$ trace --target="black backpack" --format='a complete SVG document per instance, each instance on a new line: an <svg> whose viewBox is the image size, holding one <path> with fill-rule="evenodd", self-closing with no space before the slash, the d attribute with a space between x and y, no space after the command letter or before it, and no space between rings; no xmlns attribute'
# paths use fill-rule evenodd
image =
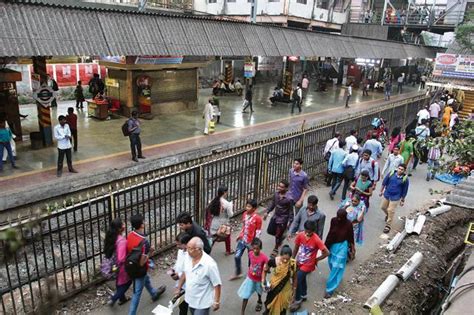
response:
<svg viewBox="0 0 474 315"><path fill-rule="evenodd" d="M299 101L300 99L300 98L298 94L298 90L296 87L293 91L292 95L293 99L294 100Z"/></svg>
<svg viewBox="0 0 474 315"><path fill-rule="evenodd" d="M129 131L128 124L128 120L122 125L121 130L122 128L122 132L125 137L130 136L131 133Z"/></svg>
<svg viewBox="0 0 474 315"><path fill-rule="evenodd" d="M146 240L142 240L139 244L139 245L132 249L132 250L127 256L125 262L125 270L129 276L133 279L140 278L145 276L147 272L146 263L142 266L140 266L140 262L142 254L143 254L142 249L144 245L145 241Z"/></svg>

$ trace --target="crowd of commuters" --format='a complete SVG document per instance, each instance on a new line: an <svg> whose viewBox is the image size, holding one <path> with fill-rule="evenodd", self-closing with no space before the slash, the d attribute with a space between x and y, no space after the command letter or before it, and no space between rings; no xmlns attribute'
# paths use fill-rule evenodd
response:
<svg viewBox="0 0 474 315"><path fill-rule="evenodd" d="M308 289L308 277L323 259L328 259L329 271L326 283L325 298L332 296L342 282L347 263L355 258L356 248L364 245L364 222L371 206L370 198L377 192L381 198L380 208L386 217L382 232L389 233L392 229L397 207L403 206L410 190L409 177L419 164L428 162L427 181L434 179L443 149L436 146L428 147L427 142L432 138L456 131L458 120L456 113L459 107L453 94L446 92L418 112L417 117L402 131L402 127L394 127L389 134L383 118L374 118L371 129L363 139L356 130L351 130L345 137L337 132L327 142L322 153L327 161L326 183L330 187L329 196L333 201L343 185L335 216L331 219L329 230L324 241L324 226L329 209L320 209L318 196L309 193L310 187L309 176L303 169L304 161L298 157L294 160L287 177L280 180L274 193L267 206L259 213L257 200L249 199L246 203L234 249L232 245L232 231L230 219L234 214L233 204L229 197L229 188L220 185L205 210L204 228L200 226L188 212L182 212L176 219L180 232L175 239L178 250L175 266L167 273L176 281L174 296L181 299L179 306L180 315L191 314L208 314L221 308L221 294L222 280L217 263L209 254L218 242L225 242L225 255L233 255L235 267L229 281L243 280L236 294L242 301L241 314L245 314L250 299L255 293L257 301L255 311L265 314L284 314L288 311L296 312L311 293ZM111 222L104 246L107 263L113 258L116 275L116 293L110 298L109 305L123 304L131 300L129 314L136 314L142 291L145 287L154 302L165 292L165 287L154 288L147 272L155 266L150 258L154 250L146 238L144 218L137 213L129 219L133 230L125 237L125 224L118 218ZM261 239L263 232L274 237L274 248L265 253ZM242 257L247 253L248 268L242 268ZM133 286L133 295L130 300L125 293ZM66 126L65 118L61 116L59 128ZM67 137L70 151L70 132L62 130ZM385 149L388 150L384 164L381 160ZM269 216L270 220L263 231L264 223Z"/></svg>

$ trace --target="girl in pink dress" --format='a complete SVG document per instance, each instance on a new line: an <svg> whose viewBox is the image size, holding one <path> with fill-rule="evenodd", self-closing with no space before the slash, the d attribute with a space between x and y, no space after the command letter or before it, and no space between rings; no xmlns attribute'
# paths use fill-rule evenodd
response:
<svg viewBox="0 0 474 315"><path fill-rule="evenodd" d="M116 291L115 293L108 302L108 306L113 306L118 299L119 306L129 301L131 299L125 296L126 291L128 290L132 283L132 282L125 270L125 262L127 254L127 239L122 235L125 230L125 225L119 217L111 221L110 227L106 235L104 249L105 257L110 258L115 255L116 262L114 268L117 268L116 287Z"/></svg>

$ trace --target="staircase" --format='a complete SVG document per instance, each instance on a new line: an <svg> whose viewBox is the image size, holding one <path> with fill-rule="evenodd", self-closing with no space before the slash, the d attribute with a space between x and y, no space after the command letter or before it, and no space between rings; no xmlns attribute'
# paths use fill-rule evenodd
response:
<svg viewBox="0 0 474 315"><path fill-rule="evenodd" d="M473 112L474 108L474 91L464 91L465 95L464 105L463 106L462 110L459 111L459 115L460 119L465 119L469 118L470 114Z"/></svg>

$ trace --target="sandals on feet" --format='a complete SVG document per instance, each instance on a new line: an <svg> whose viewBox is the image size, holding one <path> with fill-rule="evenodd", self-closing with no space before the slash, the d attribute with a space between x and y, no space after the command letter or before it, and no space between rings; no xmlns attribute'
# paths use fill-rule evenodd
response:
<svg viewBox="0 0 474 315"><path fill-rule="evenodd" d="M258 302L255 309L256 312L260 312L262 309L262 303L260 302Z"/></svg>
<svg viewBox="0 0 474 315"><path fill-rule="evenodd" d="M122 305L130 301L131 299L130 297L125 297L123 300L119 300L118 303L118 305Z"/></svg>
<svg viewBox="0 0 474 315"><path fill-rule="evenodd" d="M391 228L389 226L385 226L384 231L383 229L383 233L388 234L390 232Z"/></svg>

